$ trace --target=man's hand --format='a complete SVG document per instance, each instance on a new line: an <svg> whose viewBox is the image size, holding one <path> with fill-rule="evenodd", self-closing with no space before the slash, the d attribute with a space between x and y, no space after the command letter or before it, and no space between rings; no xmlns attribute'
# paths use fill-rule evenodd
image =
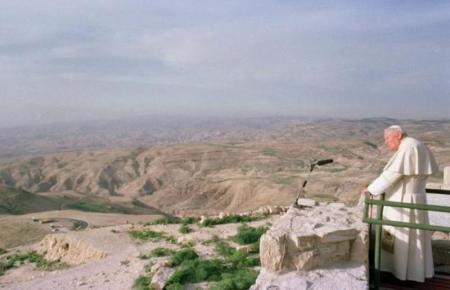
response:
<svg viewBox="0 0 450 290"><path fill-rule="evenodd" d="M361 193L361 195L363 195L367 197L372 194L368 191L368 188L365 188Z"/></svg>
<svg viewBox="0 0 450 290"><path fill-rule="evenodd" d="M365 198L370 196L371 194L366 187L362 192L361 190L361 196L359 200L357 205L359 206L363 206L364 204Z"/></svg>

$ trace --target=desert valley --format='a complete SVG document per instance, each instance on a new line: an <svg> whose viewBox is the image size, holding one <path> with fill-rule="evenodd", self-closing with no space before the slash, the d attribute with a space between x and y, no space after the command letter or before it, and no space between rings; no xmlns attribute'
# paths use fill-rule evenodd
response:
<svg viewBox="0 0 450 290"><path fill-rule="evenodd" d="M176 120L159 118L91 123L91 125L72 123L31 128L24 127L0 129L0 245L2 264L0 286L10 289L29 289L33 284L39 289L127 289L131 287L146 287L143 276L148 258L141 258L159 247L164 247L171 251L195 248L201 257L214 257L214 246L226 252L226 245L217 242L221 239L227 240L232 250L239 245L240 222L247 222L255 232L267 230L294 201L301 185L307 177L311 161L332 158L334 163L319 168L310 175L303 197L324 203L354 205L359 201L361 191L382 169L390 154L383 146L383 128L393 124L400 124L411 135L424 141L434 153L441 168L450 164L450 120L421 121L417 120L363 119L358 120L282 118ZM71 256L63 256L53 253L60 260L66 259L65 266L48 272L30 264L6 266L5 258L38 248L45 257L51 257L50 245L63 244L65 239L77 239L82 237ZM205 219L223 220L230 216L229 223L218 222L211 227L204 227ZM191 284L190 289L209 289L215 282ZM443 174L438 174L428 181L440 181ZM250 249L244 263L251 263L251 253ZM233 289L220 284L217 289ZM165 233L158 237L149 237L155 233ZM153 265L162 258L154 258ZM52 239L59 235L63 240ZM258 271L257 262L253 270Z"/></svg>

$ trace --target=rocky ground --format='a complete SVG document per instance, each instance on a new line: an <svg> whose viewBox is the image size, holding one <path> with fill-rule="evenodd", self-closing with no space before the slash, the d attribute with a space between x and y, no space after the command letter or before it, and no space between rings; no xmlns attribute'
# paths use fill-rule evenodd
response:
<svg viewBox="0 0 450 290"><path fill-rule="evenodd" d="M113 146L101 149L77 151L63 149L64 153L40 154L46 150L30 156L0 161L0 185L24 189L42 197L57 197L63 193L79 197L99 196L116 203L138 202L169 213L187 216L216 215L220 212L237 213L250 212L261 206L274 205L288 206L294 201L300 184L306 177L311 159L333 158L335 163L317 169L309 179L306 196L324 202L356 203L359 193L379 172L390 155L382 146L382 130L397 120L374 120L354 121L328 120L315 122L291 123L284 127L270 126L271 130L260 129L252 133L216 135L219 138L187 139L187 143L161 144L118 148ZM146 275L150 263L164 265L164 258L142 259L157 247L179 249L184 245L190 245L205 259L215 257L216 253L209 241L216 238L226 240L235 234L240 224L226 224L208 228L192 225L193 233L183 234L179 232L180 225L142 225L146 222L156 219L157 215L131 215L93 213L63 210L21 215L0 215L0 258L16 253L36 250L48 259L58 259L67 264L66 268L43 271L34 264L28 264L8 270L0 279L0 288L11 289L129 289L141 275ZM424 141L434 153L440 166L450 165L449 121L403 121L399 123L412 135ZM308 275L298 275L298 271L273 276L263 268L257 282L260 287L293 278L294 283L306 283L305 288L318 287L333 280L321 278L338 273L332 269L328 272L311 270ZM129 231L145 229L163 232L173 237L173 241L143 241L130 237ZM320 232L332 219L326 220L321 221L317 215L304 222L299 218L298 230L311 227ZM307 250L300 261L287 263L296 267L303 263L314 264L314 251ZM277 214L269 218L249 223L254 226L275 224L281 220ZM439 253L447 253L448 239L447 234L438 245ZM87 222L87 229L75 232L71 228L78 221ZM349 250L355 242L343 242L334 252ZM335 216L346 218L352 214L338 208ZM190 286L191 289L208 289L208 282ZM355 278L363 276L359 265L353 269ZM445 267L444 254L434 258ZM438 174L430 179L440 181L443 176ZM55 221L41 224L32 219ZM272 211L266 208L259 212L267 214ZM2 255L2 248L6 248L8 252ZM197 144L191 140L203 140Z"/></svg>
<svg viewBox="0 0 450 290"><path fill-rule="evenodd" d="M0 248L10 248L40 241L46 235L55 232L53 229L55 227L62 232L70 230L73 225L73 221L82 221L87 223L89 228L94 228L132 223L146 223L162 216L157 215L128 215L122 214L100 213L84 212L73 210L63 210L61 211L51 211L38 213L34 213L22 215L8 215L0 216ZM39 221L52 221L54 222L42 223ZM68 223L63 223L60 221L68 221Z"/></svg>
<svg viewBox="0 0 450 290"><path fill-rule="evenodd" d="M24 252L34 249L49 259L57 259L69 265L67 269L51 271L41 271L29 264L7 271L5 275L0 276L0 288L11 289L131 289L134 282L141 275L146 275L146 265L162 260L157 258L152 260L142 259L142 255L147 255L155 248L162 247L173 249L180 249L182 244L190 244L202 258L210 258L216 256L213 244L204 243L213 239L226 240L235 235L240 224L231 224L217 225L213 227L200 227L196 225L191 225L193 233L183 234L179 232L180 225L173 224L165 225L155 225L129 224L118 226L109 226L76 232L52 234L46 237L42 242L28 246L8 250L10 254L16 251ZM163 241L143 241L130 237L128 231L148 229L159 232L163 232L175 239L174 243ZM260 220L248 223L251 226L269 225L278 219L278 214ZM194 288L208 286L204 284L190 285ZM237 246L232 241L230 245Z"/></svg>

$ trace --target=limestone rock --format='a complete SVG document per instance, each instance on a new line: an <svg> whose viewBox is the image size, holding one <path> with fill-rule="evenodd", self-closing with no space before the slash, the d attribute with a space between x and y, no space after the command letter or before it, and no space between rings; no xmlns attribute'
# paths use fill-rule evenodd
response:
<svg viewBox="0 0 450 290"><path fill-rule="evenodd" d="M97 260L106 257L106 253L98 249L87 243L65 235L47 235L39 244L36 250L38 254L42 254L46 260L53 261L60 261L72 265L78 265L93 260Z"/></svg>
<svg viewBox="0 0 450 290"><path fill-rule="evenodd" d="M344 203L339 202L335 202L333 203L329 203L328 206L331 207L340 208L344 208L346 207Z"/></svg>
<svg viewBox="0 0 450 290"><path fill-rule="evenodd" d="M361 265L355 265L351 264L349 265L339 266L335 268L325 269L321 269L305 272L290 272L279 275L270 272L263 269L257 279L255 284L249 289L254 290L313 290L334 289L357 290L368 289L367 284L367 276L365 267Z"/></svg>
<svg viewBox="0 0 450 290"><path fill-rule="evenodd" d="M158 261L151 267L150 272L152 273L156 273L160 268L169 267L170 265L170 261L166 259Z"/></svg>
<svg viewBox="0 0 450 290"><path fill-rule="evenodd" d="M151 284L151 288L157 290L163 290L171 276L175 271L173 268L165 267L160 267L155 273L152 278Z"/></svg>
<svg viewBox="0 0 450 290"><path fill-rule="evenodd" d="M303 198L299 198L297 201L297 205L302 206L308 207L312 207L317 205L317 202L315 200L311 199Z"/></svg>
<svg viewBox="0 0 450 290"><path fill-rule="evenodd" d="M238 245L236 248L236 250L247 254L251 252L252 248L252 246L250 245Z"/></svg>
<svg viewBox="0 0 450 290"><path fill-rule="evenodd" d="M265 273L253 289L270 289L271 281L279 281L273 285L284 289L363 289L367 287L368 227L362 220L362 213L359 209L346 207L344 203L338 203L322 205L317 205L314 201L315 206L307 207L291 207L262 237L260 243L260 253L261 265ZM293 273L288 280L276 280L284 274L277 277L277 273ZM327 269L323 277L315 277L313 273L321 273ZM340 278L349 280L341 283ZM351 271L357 271L358 275ZM303 205L308 203L302 201ZM269 282L267 277L271 277Z"/></svg>
<svg viewBox="0 0 450 290"><path fill-rule="evenodd" d="M271 214L270 213L270 209L269 211L268 207L263 207L259 208L256 212L256 214L265 215Z"/></svg>
<svg viewBox="0 0 450 290"><path fill-rule="evenodd" d="M193 235L188 234L186 235L184 235L177 238L177 243L180 244L191 243L195 243L196 241L196 240Z"/></svg>
<svg viewBox="0 0 450 290"><path fill-rule="evenodd" d="M273 231L262 236L260 242L260 254L261 264L267 269L271 271L277 272L282 270L282 268L285 256L286 246L286 233Z"/></svg>

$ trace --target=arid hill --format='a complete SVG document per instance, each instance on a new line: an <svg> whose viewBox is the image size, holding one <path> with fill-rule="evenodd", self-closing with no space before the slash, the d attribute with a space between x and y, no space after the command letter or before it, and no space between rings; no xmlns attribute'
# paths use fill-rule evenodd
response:
<svg viewBox="0 0 450 290"><path fill-rule="evenodd" d="M441 166L450 165L450 121L399 121L384 119L351 120L326 120L310 122L290 120L285 126L272 125L268 130L255 129L245 136L211 138L203 142L189 142L177 144L115 147L97 150L86 150L42 155L4 161L0 163L0 184L12 187L19 187L34 193L59 194L63 192L73 192L83 195L105 197L115 202L128 201L136 199L150 206L169 212L179 212L193 214L224 211L246 211L268 204L288 205L294 201L298 187L305 177L312 159L333 158L335 163L317 169L310 177L306 195L322 199L352 202L357 199L361 190L381 169L391 154L381 147L383 128L394 123L401 123L410 134L424 141L432 150Z"/></svg>

